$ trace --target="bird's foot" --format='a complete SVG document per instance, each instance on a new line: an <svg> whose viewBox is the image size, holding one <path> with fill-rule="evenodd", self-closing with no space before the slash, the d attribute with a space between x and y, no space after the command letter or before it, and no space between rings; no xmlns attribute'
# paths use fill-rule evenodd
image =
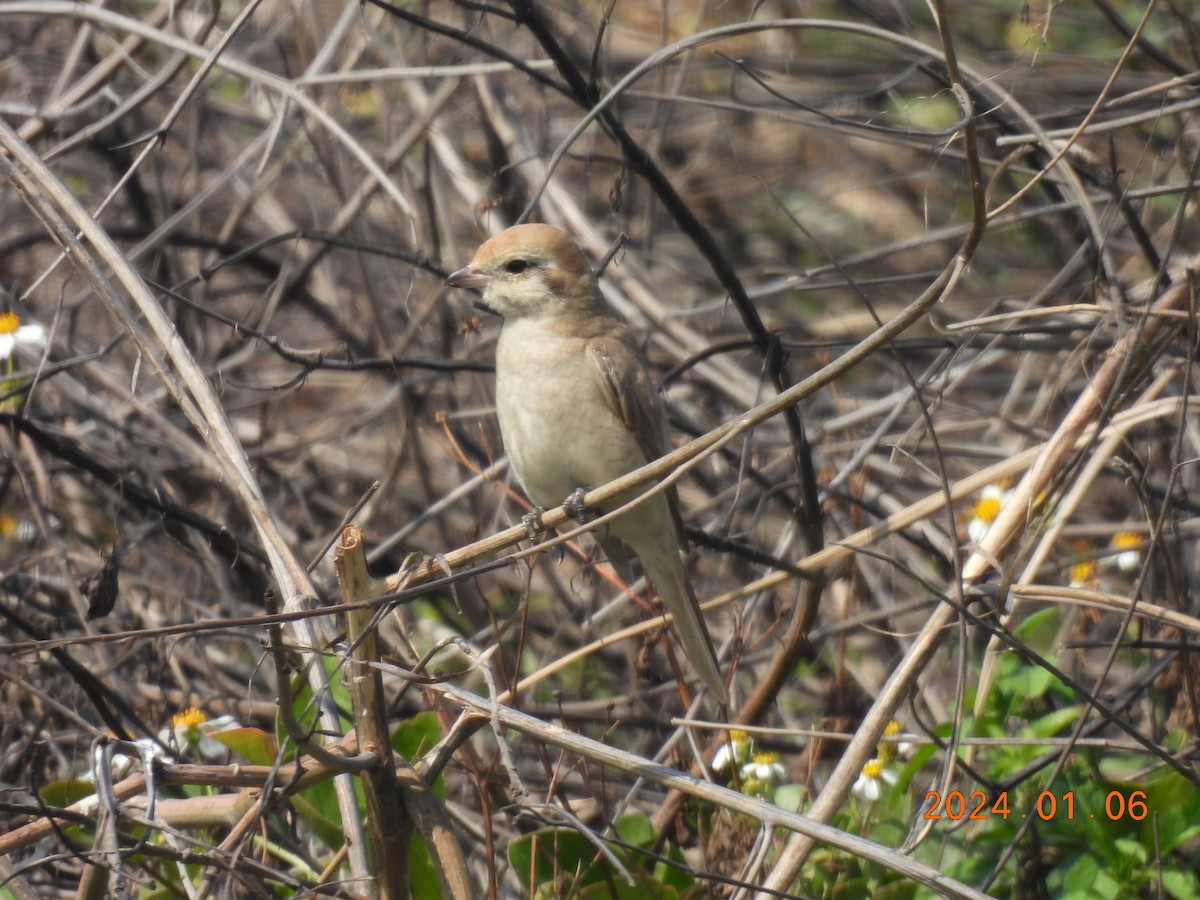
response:
<svg viewBox="0 0 1200 900"><path fill-rule="evenodd" d="M584 487L577 487L564 501L562 505L564 512L573 519L582 521L586 519L588 512L588 508L584 500L587 492Z"/></svg>
<svg viewBox="0 0 1200 900"><path fill-rule="evenodd" d="M522 524L524 527L528 538L531 543L536 543L546 530L546 528L542 521L542 517L545 512L543 507L535 505L529 512L522 516Z"/></svg>

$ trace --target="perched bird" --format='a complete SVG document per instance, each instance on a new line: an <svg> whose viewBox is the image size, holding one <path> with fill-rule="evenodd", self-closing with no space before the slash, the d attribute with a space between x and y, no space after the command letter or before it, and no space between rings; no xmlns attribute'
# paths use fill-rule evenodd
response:
<svg viewBox="0 0 1200 900"><path fill-rule="evenodd" d="M662 405L631 330L602 300L594 275L578 246L565 233L544 224L528 224L509 228L480 245L472 261L446 279L451 286L481 290L483 308L504 318L496 350L496 403L502 437L513 468L528 497L537 506L550 507L621 476L662 455L668 446ZM611 539L619 539L640 558L644 572L675 619L685 653L703 681L722 704L728 701L712 642L680 558L684 537L673 492L660 492L609 523L600 540L612 559ZM613 510L649 489L650 485L614 498L601 512Z"/></svg>

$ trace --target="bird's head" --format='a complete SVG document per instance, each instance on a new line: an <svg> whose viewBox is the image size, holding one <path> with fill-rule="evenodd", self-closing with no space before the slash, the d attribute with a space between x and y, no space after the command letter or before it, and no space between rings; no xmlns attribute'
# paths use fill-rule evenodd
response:
<svg viewBox="0 0 1200 900"><path fill-rule="evenodd" d="M595 278L579 247L562 231L544 224L525 224L509 228L481 244L470 264L448 276L447 285L481 290L483 308L506 318L551 316L590 308L598 302L595 287Z"/></svg>

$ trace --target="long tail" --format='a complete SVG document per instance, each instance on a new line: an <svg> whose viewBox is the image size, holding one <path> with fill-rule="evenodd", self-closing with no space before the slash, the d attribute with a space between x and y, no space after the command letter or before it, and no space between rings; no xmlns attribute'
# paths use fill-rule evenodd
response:
<svg viewBox="0 0 1200 900"><path fill-rule="evenodd" d="M641 540L625 539L641 560L647 579L653 583L669 612L673 615L685 654L701 679L721 704L728 705L728 697L713 645L697 600L685 573L676 544L670 532L642 536Z"/></svg>

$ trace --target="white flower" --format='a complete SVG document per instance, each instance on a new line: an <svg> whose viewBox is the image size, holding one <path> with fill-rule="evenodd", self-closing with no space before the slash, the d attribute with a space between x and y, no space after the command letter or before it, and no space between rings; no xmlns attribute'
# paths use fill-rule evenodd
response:
<svg viewBox="0 0 1200 900"><path fill-rule="evenodd" d="M1140 545L1145 542L1142 535L1132 532L1121 532L1113 536L1111 543L1111 548L1118 551L1115 555L1105 557L1104 562L1108 565L1115 565L1122 573L1129 573L1135 571L1141 564L1142 559Z"/></svg>
<svg viewBox="0 0 1200 900"><path fill-rule="evenodd" d="M1095 560L1089 560L1072 565L1069 570L1069 587L1075 589L1094 588L1098 585L1097 574L1097 565Z"/></svg>
<svg viewBox="0 0 1200 900"><path fill-rule="evenodd" d="M0 313L0 362L9 359L17 347L30 346L40 349L45 347L47 343L45 328L39 324L20 325L19 319L14 312Z"/></svg>
<svg viewBox="0 0 1200 900"><path fill-rule="evenodd" d="M768 752L754 754L752 759L743 765L741 771L742 778L748 782L755 781L764 784L768 784L780 781L787 777L787 770L780 761L777 754Z"/></svg>
<svg viewBox="0 0 1200 900"><path fill-rule="evenodd" d="M1007 491L998 485L990 483L981 490L978 498L973 505L967 525L967 532L970 540L977 543L983 540L1011 492Z"/></svg>
<svg viewBox="0 0 1200 900"><path fill-rule="evenodd" d="M914 749L914 745L906 741L883 741L878 746L879 760L885 764L894 761L897 757L908 758ZM896 738L902 734L902 728L899 722L895 720L890 720L883 733L884 738Z"/></svg>
<svg viewBox="0 0 1200 900"><path fill-rule="evenodd" d="M30 543L38 536L35 523L28 519L17 519L11 515L5 513L0 515L0 541L12 540L21 543Z"/></svg>
<svg viewBox="0 0 1200 900"><path fill-rule="evenodd" d="M882 793L881 782L891 786L897 783L897 774L889 769L878 759L871 759L863 767L859 777L852 789L853 793L869 802L877 801Z"/></svg>
<svg viewBox="0 0 1200 900"><path fill-rule="evenodd" d="M207 735L241 727L239 723L231 716L225 715L209 720L203 712L194 708L189 708L172 717L172 726L160 732L159 738L167 745L182 751L194 750L199 757L212 761L222 760L226 758L227 749L225 745Z"/></svg>
<svg viewBox="0 0 1200 900"><path fill-rule="evenodd" d="M987 532L990 527L990 523L974 516L967 522L967 533L969 538L972 542L979 543L985 537Z"/></svg>
<svg viewBox="0 0 1200 900"><path fill-rule="evenodd" d="M711 764L714 771L721 772L745 764L752 756L752 741L744 730L731 730L727 741L720 746L714 756Z"/></svg>

